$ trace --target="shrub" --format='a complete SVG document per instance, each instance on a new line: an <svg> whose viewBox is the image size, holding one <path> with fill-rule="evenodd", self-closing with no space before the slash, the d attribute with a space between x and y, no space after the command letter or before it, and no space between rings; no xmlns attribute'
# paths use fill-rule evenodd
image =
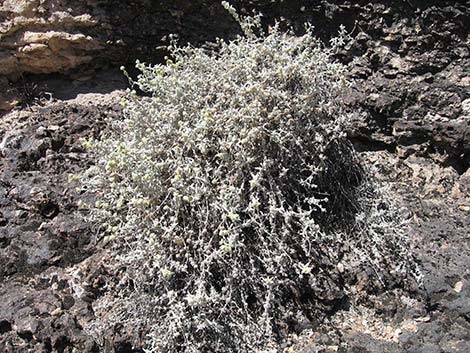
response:
<svg viewBox="0 0 470 353"><path fill-rule="evenodd" d="M345 128L352 115L346 112L340 97L350 84L345 77L346 67L334 60L333 55L346 39L344 31L326 47L307 29L307 34L297 37L274 26L267 35L260 34L259 17L242 20L245 35L230 42L218 41L220 50L213 54L197 48L171 46L171 59L164 65L136 64L141 73L133 85L145 95L131 91L124 101L125 118L112 122L112 132L93 143L99 163L86 182L99 197L90 215L113 242L115 267L125 266L126 277L116 289L107 314L107 323L131 323L149 328L148 347L151 352L253 352L280 341L290 330L284 323L315 317L318 301L328 300L325 288L344 290L348 271L358 266L372 266L379 276L402 264L401 272L408 266L401 258L407 250L396 216L372 188L351 146L345 138Z"/></svg>

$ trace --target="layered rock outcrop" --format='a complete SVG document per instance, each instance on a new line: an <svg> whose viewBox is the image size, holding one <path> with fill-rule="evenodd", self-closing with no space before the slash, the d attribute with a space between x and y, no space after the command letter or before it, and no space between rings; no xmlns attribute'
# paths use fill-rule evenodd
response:
<svg viewBox="0 0 470 353"><path fill-rule="evenodd" d="M132 1L88 0L79 2L70 0L5 0L0 8L0 74L14 78L24 73L42 74L47 73L71 73L74 68L87 66L95 68L110 64L118 65L137 58L158 60L166 48L169 34L180 34L184 41L202 42L227 34L227 30L235 28L234 24L218 2L204 1L177 1L155 2L143 0ZM216 18L225 18L229 21L216 22ZM206 21L209 17L215 21Z"/></svg>
<svg viewBox="0 0 470 353"><path fill-rule="evenodd" d="M23 1L6 0L1 7L3 20L0 29L0 47L2 51L0 55L0 75L13 76L25 73L42 73L61 72L91 61L98 50L104 49L99 40L87 34L88 30L98 24L90 14L75 15L71 9L56 1L27 0Z"/></svg>

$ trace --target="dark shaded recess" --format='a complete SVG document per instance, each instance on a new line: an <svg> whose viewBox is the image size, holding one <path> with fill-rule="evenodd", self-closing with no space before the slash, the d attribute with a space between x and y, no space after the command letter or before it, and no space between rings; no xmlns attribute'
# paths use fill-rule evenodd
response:
<svg viewBox="0 0 470 353"><path fill-rule="evenodd" d="M388 144L381 141L376 141L369 138L365 135L356 135L349 138L354 147L357 152L372 151L387 151L391 153L394 153L396 149L396 143Z"/></svg>
<svg viewBox="0 0 470 353"><path fill-rule="evenodd" d="M27 341L32 341L33 339L33 333L29 331L20 331L22 332L18 332L18 336L24 340Z"/></svg>
<svg viewBox="0 0 470 353"><path fill-rule="evenodd" d="M227 38L232 36L238 30L235 22L222 7L219 1L206 1L202 0L188 1L184 0L168 1L153 1L142 0L138 1L102 1L95 10L106 14L112 29L107 39L118 44L110 49L115 52L109 56L111 65L133 64L136 59L147 62L154 63L162 62L165 55L167 55L166 47L169 43L169 35L174 34L179 38L182 45L189 43L196 45L200 45L207 41L214 41L216 37Z"/></svg>
<svg viewBox="0 0 470 353"><path fill-rule="evenodd" d="M0 237L0 249L4 249L8 247L11 243L11 239L9 238L4 237Z"/></svg>
<svg viewBox="0 0 470 353"><path fill-rule="evenodd" d="M75 81L67 87L64 87L64 81L71 81L69 75L61 73L37 74L24 73L19 81L14 84L16 90L19 94L22 100L22 106L27 107L34 105L43 105L53 98L61 100L67 100L76 98L78 94L97 93L105 94L110 93L117 89L125 89L128 85L128 81L118 68L110 68L107 62L101 70L101 68L94 72L94 80ZM85 67L79 67L68 74L80 76L80 71L88 69ZM57 150L61 148L64 141L59 140L54 141L53 148ZM103 82L107 84L96 85L96 80ZM71 114L75 114L79 111L75 109Z"/></svg>
<svg viewBox="0 0 470 353"><path fill-rule="evenodd" d="M10 322L5 320L1 320L3 321L0 321L0 334L3 334L8 332L12 330L12 326Z"/></svg>
<svg viewBox="0 0 470 353"><path fill-rule="evenodd" d="M350 229L355 222L355 216L361 209L360 197L361 187L364 182L364 172L355 153L353 146L349 141L337 141L330 146L325 153L326 159L323 166L323 171L319 176L316 182L318 186L318 198L327 197L328 201L322 204L327 212L317 212L317 222L322 226L322 229L339 228Z"/></svg>
<svg viewBox="0 0 470 353"><path fill-rule="evenodd" d="M46 338L44 342L44 350L49 353L50 352L52 352L52 346L50 338Z"/></svg>
<svg viewBox="0 0 470 353"><path fill-rule="evenodd" d="M55 217L59 212L59 206L53 202L52 201L48 201L40 205L39 210L42 216L46 218L51 219Z"/></svg>
<svg viewBox="0 0 470 353"><path fill-rule="evenodd" d="M70 342L68 337L64 335L65 336L59 336L56 341L53 348L58 352L61 353L65 352L66 348L70 345Z"/></svg>
<svg viewBox="0 0 470 353"><path fill-rule="evenodd" d="M114 349L115 353L143 353L145 352L141 349L135 349L130 342L120 342L114 345Z"/></svg>
<svg viewBox="0 0 470 353"><path fill-rule="evenodd" d="M3 213L0 210L0 227L3 227L7 225L8 224L8 220L4 217Z"/></svg>

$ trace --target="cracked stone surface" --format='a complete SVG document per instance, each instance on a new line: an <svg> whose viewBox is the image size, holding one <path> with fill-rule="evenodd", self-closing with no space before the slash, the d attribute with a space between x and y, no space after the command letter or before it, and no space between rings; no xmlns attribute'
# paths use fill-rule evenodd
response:
<svg viewBox="0 0 470 353"><path fill-rule="evenodd" d="M92 336L84 329L95 318L94 304L120 276L108 267L109 252L93 228L84 221L78 203L84 196L76 190L76 174L93 164L93 158L81 147L80 138L98 135L106 126L105 120L117 117L121 111L119 101L127 84L116 68L137 58L159 60L169 33L180 33L186 40L201 44L214 35L228 37L238 31L218 5L203 7L204 1L163 2L152 7L148 1L123 2L122 6L113 6L111 0L74 2L65 0L4 0L0 9L0 96L0 108L9 110L19 103L23 105L0 115L0 352L140 352L143 336L121 326L99 338ZM357 84L344 98L352 109L363 109L366 119L353 125L350 136L366 165L377 178L388 185L410 214L410 235L423 273L423 287L414 289L397 286L380 291L367 290L371 277L360 273L357 291L364 294L361 299L333 313L314 328L301 327L286 348L286 352L470 352L470 169L470 35L467 27L470 17L470 1L324 1L314 2L286 0L278 3L267 1L235 1L235 5L245 13L254 8L264 12L266 21L282 16L296 27L309 20L316 25L320 36L327 40L343 22L355 40L338 58L351 64L350 74Z"/></svg>

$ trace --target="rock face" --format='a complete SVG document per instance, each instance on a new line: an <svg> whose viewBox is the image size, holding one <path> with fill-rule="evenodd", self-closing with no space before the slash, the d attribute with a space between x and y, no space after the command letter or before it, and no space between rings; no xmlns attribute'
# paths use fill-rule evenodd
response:
<svg viewBox="0 0 470 353"><path fill-rule="evenodd" d="M118 327L101 341L84 329L95 314L94 303L119 276L106 268L107 251L91 226L83 221L77 202L83 197L77 190L74 176L92 163L92 159L81 147L80 138L98 133L105 125L103 120L120 115L119 98L127 83L116 72L105 70L132 62L135 58L156 62L163 57L170 33L177 33L183 42L201 44L218 36L228 38L239 30L218 2L199 0L152 1L72 0L4 0L0 6L0 109L10 109L20 101L25 107L0 116L0 352L139 352L142 341L138 334L130 335L126 327ZM410 237L415 241L416 255L422 265L424 286L420 289L400 288L366 293L373 274L359 273L357 291L364 291L364 298L349 309L343 305L329 311L330 325L315 327L312 335L294 342L294 352L470 352L470 274L469 270L470 186L470 0L316 1L286 0L280 2L261 0L232 1L245 14L255 9L264 13L266 22L282 17L300 31L304 22L314 23L321 38L328 40L343 23L355 40L337 58L351 64L350 76L358 83L345 97L352 109L363 109L366 119L353 125L349 137L362 152L362 157L379 178L391 185L394 196L400 199L411 215ZM38 75L53 73L68 74L64 77ZM37 97L47 97L38 104L34 102ZM22 74L27 78L17 81Z"/></svg>
<svg viewBox="0 0 470 353"><path fill-rule="evenodd" d="M3 3L1 15L3 19L0 31L1 39L0 74L9 76L21 74L25 72L32 73L41 73L62 72L91 61L94 53L103 48L102 44L96 39L86 34L87 30L98 24L89 14L76 15L63 4L53 1L26 0L22 1L8 0Z"/></svg>
<svg viewBox="0 0 470 353"><path fill-rule="evenodd" d="M465 1L449 3L445 1L438 3L432 1L424 3L413 1L403 2L395 1L388 5L379 4L369 5L372 12L362 11L357 15L357 26L360 30L354 43L345 54L345 59L355 63L351 75L359 83L356 91L351 99L367 112L369 123L369 129L356 131L359 137L392 150L397 148L402 155L416 154L429 156L444 165L451 165L460 172L467 170L470 162L469 136L470 130L470 115L467 107L470 96L470 70L469 31L466 25L470 19L470 3ZM372 14L380 11L382 15L377 22Z"/></svg>
<svg viewBox="0 0 470 353"><path fill-rule="evenodd" d="M469 0L449 1L400 0L371 2L331 1L306 2L295 0L276 2L256 0L233 0L233 4L243 13L262 12L267 23L282 18L300 31L305 21L316 25L318 35L326 40L336 33L340 24L344 24L355 40L340 56L341 60L352 63L351 76L357 81L356 90L347 98L353 107L362 109L366 112L369 122L367 127L359 127L353 133L358 144L371 144L392 150L399 147L401 154L417 153L435 158L445 165L451 165L462 173L468 168L470 161L469 101L470 97L470 55L469 42L470 4ZM103 67L126 65L138 58L144 61L159 62L165 54L170 34L178 34L181 43L189 42L199 45L218 37L229 38L240 30L236 24L218 2L202 0L188 1L183 0L154 2L146 0L127 1L97 0L76 1L66 0L5 0L0 8L0 74L13 79L25 74L66 73L75 78L86 76ZM0 92L0 108L8 109L21 100L21 90L15 97L14 90ZM8 85L3 79L0 86Z"/></svg>
<svg viewBox="0 0 470 353"><path fill-rule="evenodd" d="M90 166L90 159L81 144L80 137L94 135L103 125L103 119L116 117L120 113L119 98L122 92L117 91L110 94L81 94L66 103L57 102L37 110L15 111L2 118L0 126L0 264L0 352L98 352L97 342L83 331L83 326L94 317L91 302L99 295L100 289L104 283L102 277L105 271L101 264L106 255L106 251L99 251L89 225L84 221L77 202L83 198L76 189L75 175ZM101 83L95 82L96 88Z"/></svg>
<svg viewBox="0 0 470 353"><path fill-rule="evenodd" d="M110 63L118 65L137 58L158 60L166 48L169 34L181 34L182 40L197 42L214 39L216 35L225 36L228 30L236 27L225 12L227 20L219 23L215 21L204 22L206 18L224 17L224 10L219 3L201 1L177 1L155 2L143 0L118 2L111 0L88 0L79 2L70 0L6 0L0 7L0 75L5 75L13 78L24 73L42 74L47 73L71 73L73 69L80 67L81 69L101 67Z"/></svg>
<svg viewBox="0 0 470 353"><path fill-rule="evenodd" d="M94 302L106 294L106 288L118 283L120 274L108 267L108 252L92 226L83 220L79 205L84 196L77 189L75 176L93 163L91 156L81 147L80 138L97 134L105 125L105 120L115 118L121 112L118 103L122 90L111 93L80 93L73 99L54 102L5 115L0 122L0 267L0 351L9 353L28 352L141 352L142 340L135 328L117 326L113 332L105 333L104 341L85 330L100 309ZM329 324L299 325L298 332L306 328L315 330L311 335L294 339L290 352L467 352L470 348L469 331L470 274L468 267L470 252L468 237L470 226L470 172L459 174L453 167L439 165L430 158L400 155L384 150L362 152L362 158L378 178L390 185L393 195L409 210L411 221L410 236L414 243L416 256L422 266L424 286L418 290L397 285L392 289L374 290L374 273L357 273L355 290L364 295L350 307L346 305L332 306L328 311ZM94 82L85 82L75 88L79 92L92 87L99 89L101 79Z"/></svg>

